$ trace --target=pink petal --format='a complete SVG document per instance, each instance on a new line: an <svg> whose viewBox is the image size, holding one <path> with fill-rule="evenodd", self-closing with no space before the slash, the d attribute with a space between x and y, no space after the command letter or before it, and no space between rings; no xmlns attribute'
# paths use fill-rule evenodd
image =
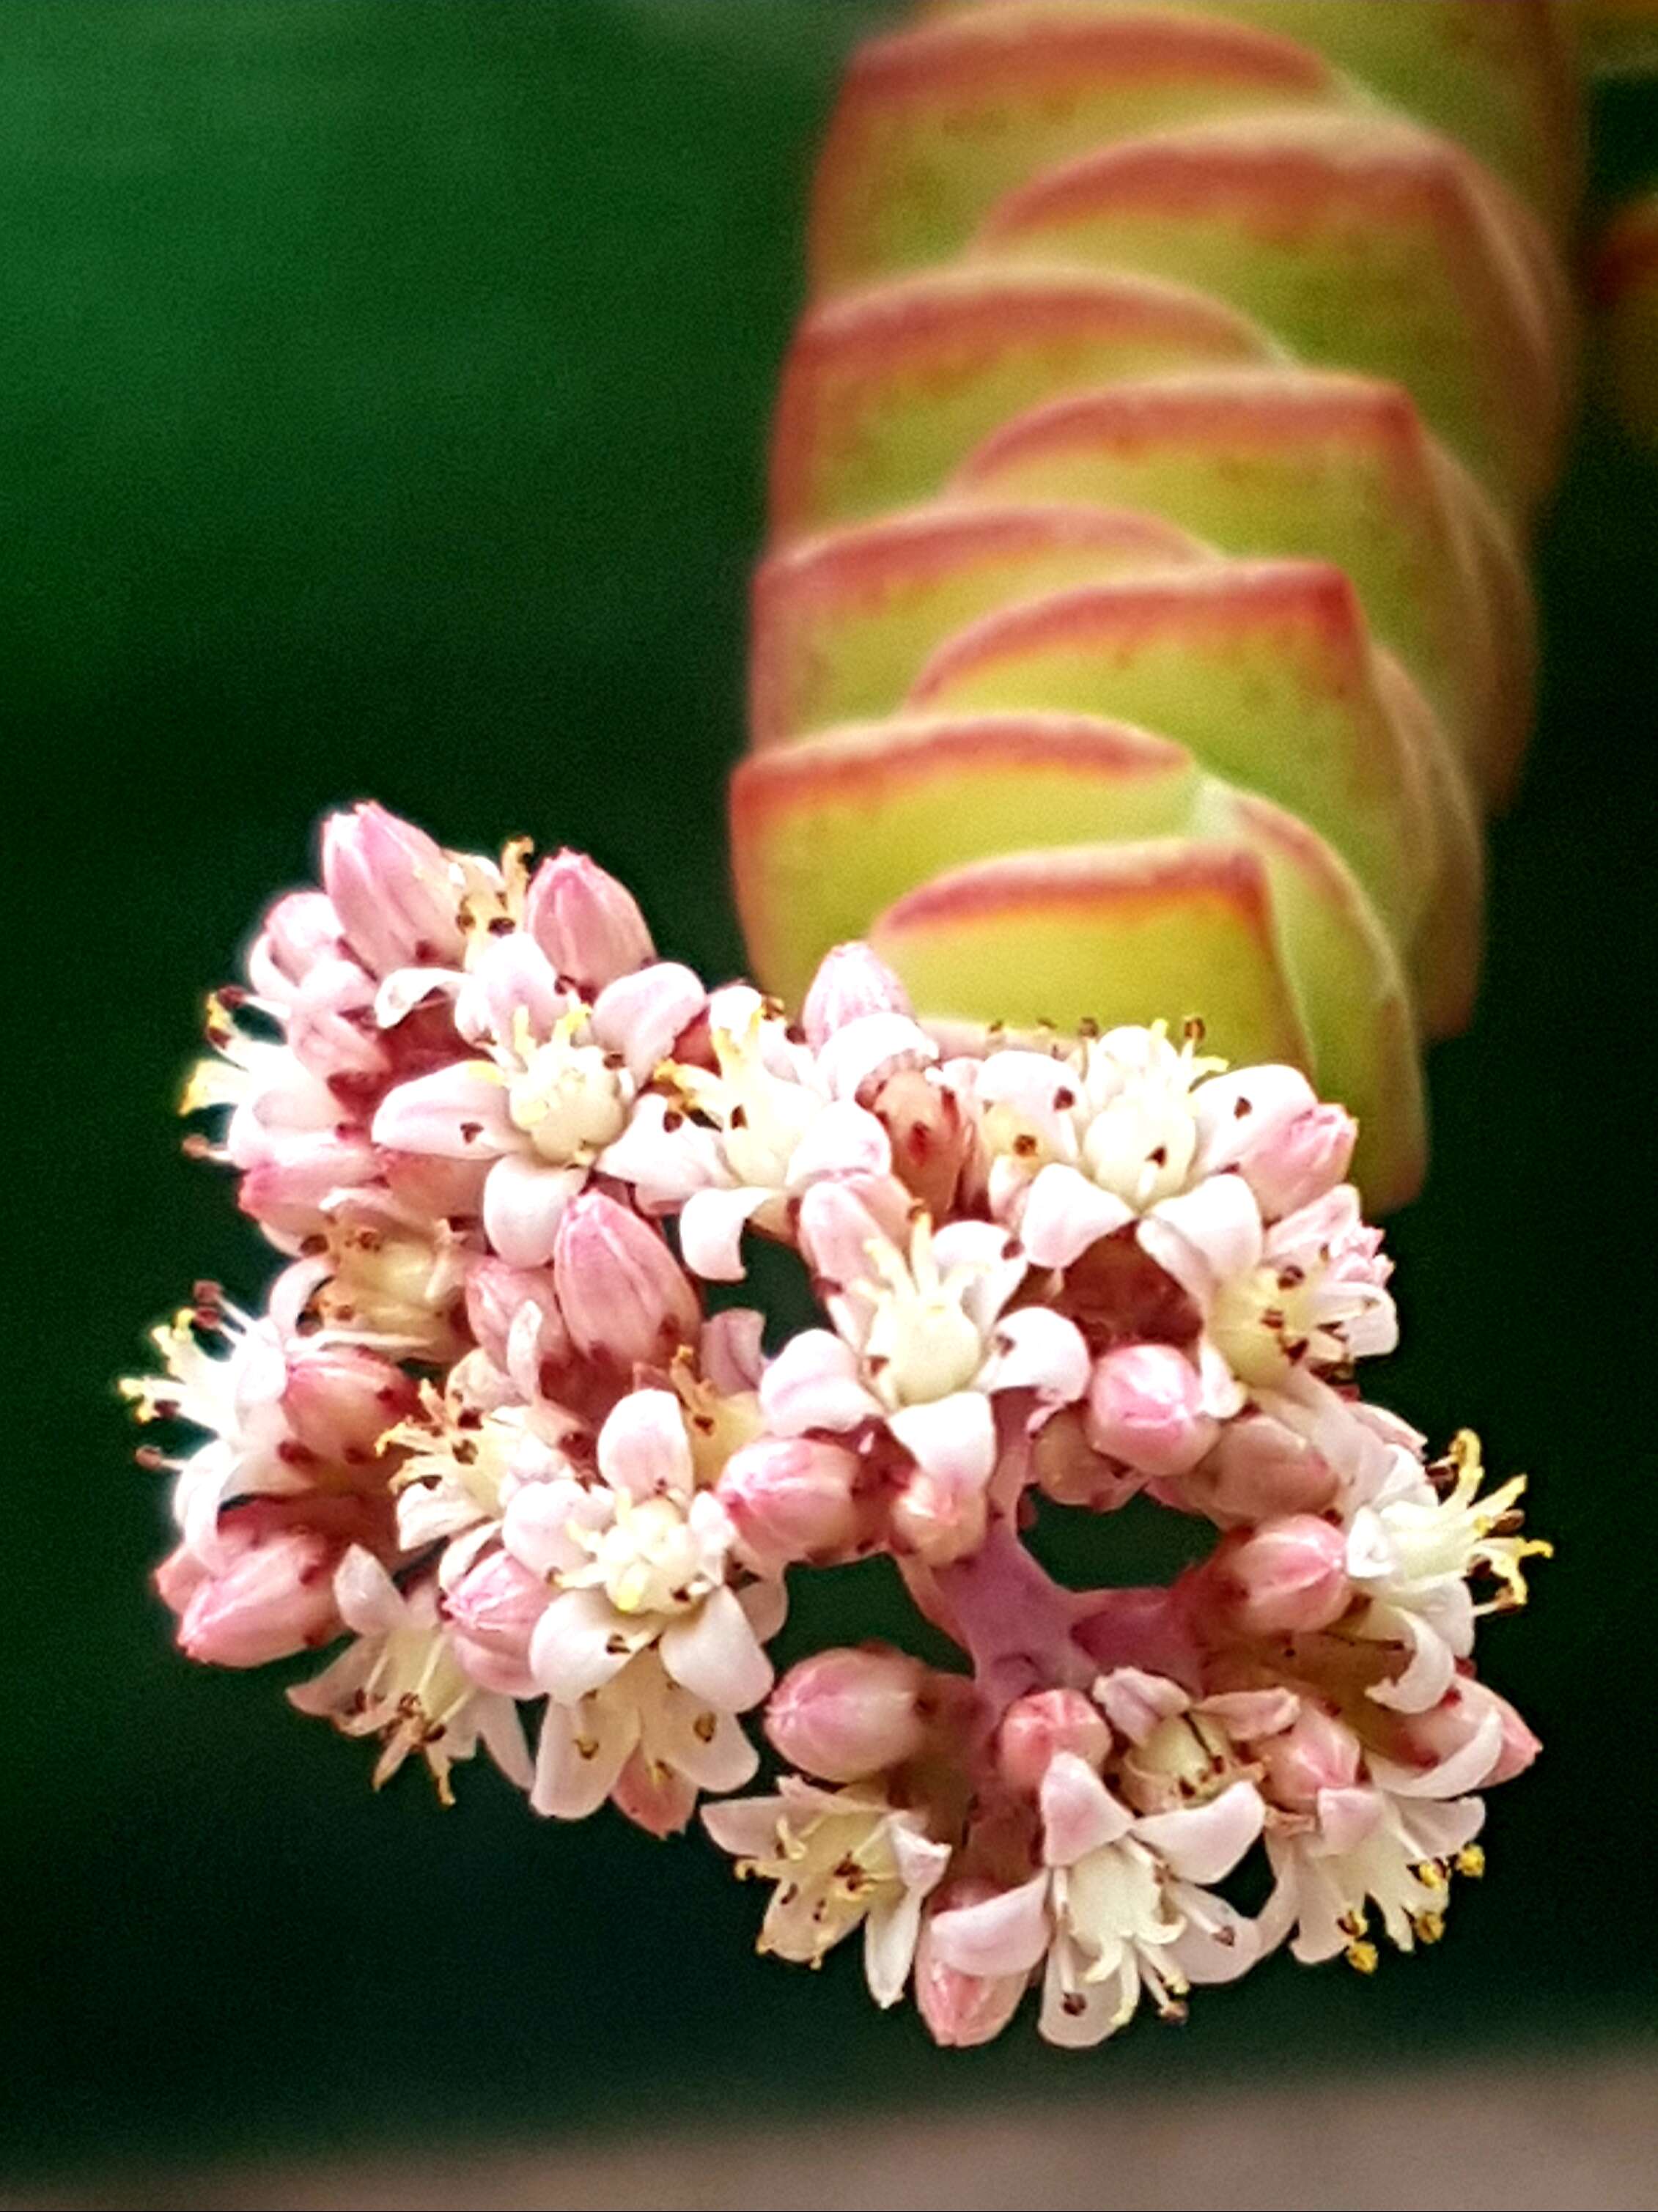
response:
<svg viewBox="0 0 1658 2212"><path fill-rule="evenodd" d="M737 1595L727 1588L713 1592L694 1612L676 1618L663 1632L659 1647L662 1663L668 1674L696 1698L718 1709L735 1712L747 1711L767 1695L774 1679L774 1669Z"/></svg>
<svg viewBox="0 0 1658 2212"><path fill-rule="evenodd" d="M768 1796L705 1806L701 1816L705 1828L719 1847L738 1857L758 1858L771 1856L776 1846L779 1826L788 1808L782 1796Z"/></svg>
<svg viewBox="0 0 1658 2212"><path fill-rule="evenodd" d="M1132 1667L1121 1667L1101 1677L1094 1685L1093 1695L1117 1732L1136 1745L1143 1742L1165 1721L1189 1711L1191 1698L1173 1680Z"/></svg>
<svg viewBox="0 0 1658 2212"><path fill-rule="evenodd" d="M971 1905L956 1907L935 1913L930 1923L932 1945L939 1959L957 1972L986 1978L1028 1972L1040 1961L1048 1947L1050 1931L1047 1906L1051 1877L1044 1870L1023 1884Z"/></svg>
<svg viewBox="0 0 1658 2212"><path fill-rule="evenodd" d="M1357 1848L1373 1833L1383 1816L1385 1804L1380 1791L1369 1786L1319 1790L1315 1802L1321 1839L1327 1855L1343 1856Z"/></svg>
<svg viewBox="0 0 1658 2212"><path fill-rule="evenodd" d="M1031 1260L1041 1267L1068 1267L1090 1247L1133 1218L1133 1210L1113 1194L1102 1190L1077 1169L1054 1162L1042 1169L1031 1186L1019 1224L1020 1239Z"/></svg>
<svg viewBox="0 0 1658 2212"><path fill-rule="evenodd" d="M829 1103L817 1114L789 1159L786 1178L790 1189L799 1189L814 1180L830 1175L857 1174L886 1175L892 1163L890 1135L878 1118L848 1099Z"/></svg>
<svg viewBox="0 0 1658 2212"><path fill-rule="evenodd" d="M572 1706L614 1678L635 1654L652 1639L657 1621L621 1615L599 1589L584 1588L564 1592L552 1601L537 1624L530 1642L529 1668L538 1685L558 1704Z"/></svg>
<svg viewBox="0 0 1658 2212"><path fill-rule="evenodd" d="M859 1381L858 1358L850 1347L827 1330L807 1330L793 1338L767 1368L759 1389L761 1407L770 1430L781 1436L799 1436L815 1429L842 1433L882 1411L878 1402Z"/></svg>
<svg viewBox="0 0 1658 2212"><path fill-rule="evenodd" d="M738 1592L738 1599L757 1639L762 1644L768 1643L781 1630L787 1614L787 1590L782 1579L756 1581Z"/></svg>
<svg viewBox="0 0 1658 2212"><path fill-rule="evenodd" d="M559 1224L568 1204L586 1182L586 1170L544 1164L530 1152L516 1152L499 1157L490 1170L483 1188L483 1217L486 1237L495 1252L511 1266L527 1268L543 1266L551 1256Z"/></svg>
<svg viewBox="0 0 1658 2212"><path fill-rule="evenodd" d="M1074 1752L1055 1753L1043 1777L1039 1794L1043 1825L1043 1856L1049 1866L1068 1866L1128 1834L1133 1818L1116 1800L1094 1770Z"/></svg>
<svg viewBox="0 0 1658 2212"><path fill-rule="evenodd" d="M704 1011L708 998L701 982L688 968L665 961L623 976L606 986L594 1004L591 1026L597 1040L608 1049L623 1053L635 1079L643 1082L669 1054L677 1036Z"/></svg>
<svg viewBox="0 0 1658 2212"><path fill-rule="evenodd" d="M519 1149L526 1141L509 1120L506 1079L492 1061L473 1060L440 1069L394 1088L379 1105L371 1131L374 1143L390 1149L459 1159L491 1157Z"/></svg>
<svg viewBox="0 0 1658 2212"><path fill-rule="evenodd" d="M1142 1818L1134 1823L1134 1835L1158 1854L1178 1878L1201 1885L1218 1881L1232 1869L1260 1834L1266 1815L1264 1804L1252 1784L1238 1781L1206 1805Z"/></svg>
<svg viewBox="0 0 1658 2212"><path fill-rule="evenodd" d="M607 1799L639 1735L638 1715L631 1706L611 1707L590 1699L574 1709L551 1703L546 1707L531 1798L531 1806L540 1814L566 1820L586 1818Z"/></svg>
<svg viewBox="0 0 1658 2212"><path fill-rule="evenodd" d="M600 1474L610 1486L638 1500L659 1494L689 1498L695 1486L694 1463L678 1398L673 1392L659 1389L635 1390L620 1401L605 1420L598 1437L597 1455Z"/></svg>
<svg viewBox="0 0 1658 2212"><path fill-rule="evenodd" d="M701 1331L698 1346L699 1367L705 1380L721 1395L732 1395L756 1389L765 1365L762 1345L765 1316L756 1309L728 1308L709 1317Z"/></svg>
<svg viewBox="0 0 1658 2212"><path fill-rule="evenodd" d="M989 1400L979 1391L969 1390L927 1403L904 1407L888 1416L887 1428L926 1473L946 1486L978 1488L988 1483L997 1459L994 1420Z"/></svg>
<svg viewBox="0 0 1658 2212"><path fill-rule="evenodd" d="M686 1201L679 1218L680 1245L685 1265L692 1273L710 1282L742 1280L745 1273L740 1250L742 1234L748 1222L774 1194L760 1188L709 1188L697 1191Z"/></svg>
<svg viewBox="0 0 1658 2212"><path fill-rule="evenodd" d="M1003 1389L1029 1389L1048 1403L1071 1403L1082 1395L1088 1387L1090 1363L1086 1343L1074 1324L1049 1308L1029 1307L1005 1316L996 1324L990 1356L976 1380L978 1389L987 1393Z"/></svg>

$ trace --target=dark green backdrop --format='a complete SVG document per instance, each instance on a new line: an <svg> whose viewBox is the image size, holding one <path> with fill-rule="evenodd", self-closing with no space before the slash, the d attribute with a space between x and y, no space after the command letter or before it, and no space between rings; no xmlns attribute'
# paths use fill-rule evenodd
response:
<svg viewBox="0 0 1658 2212"><path fill-rule="evenodd" d="M366 1755L285 1711L271 1680L202 1674L173 1656L143 1576L162 1539L159 1486L137 1472L106 1379L140 1357L139 1329L203 1272L255 1295L266 1262L211 1172L182 1164L168 1110L197 1012L259 902L307 867L309 824L325 805L373 792L464 845L519 831L589 845L641 887L671 951L722 970L738 957L723 885L720 783L738 739L745 571L758 538L762 428L798 285L802 186L840 56L878 12L840 0L197 0L193 5L9 0L0 14L0 404L5 427L1 712L12 738L14 1153L4 1217L11 1390L3 1893L9 1988L0 2021L6 2167L238 2145L328 2146L363 2134L626 2126L693 2103L970 2095L1039 2082L1111 2102L1173 2069L1383 2063L1412 2050L1625 2033L1651 2008L1653 921L1651 748L1658 696L1658 475L1593 428L1543 555L1548 645L1545 722L1523 805L1497 837L1491 975L1478 1029L1434 1062L1438 1163L1428 1197L1395 1227L1408 1343L1393 1400L1436 1433L1473 1420L1497 1465L1533 1468L1537 1520L1561 1540L1531 1616L1491 1633L1491 1665L1550 1740L1536 1775L1496 1802L1488 1883L1463 1895L1442 1951L1359 1981L1278 1966L1203 2007L1178 2045L1153 2028L1087 2059L1048 2057L1022 2032L991 2054L940 2059L907 2017L877 2018L846 1960L817 1978L752 1957L754 1899L702 1845L659 1848L606 1816L574 1832L537 1823L490 1774L468 1772L446 1816L413 1784L371 1799ZM1609 101L1602 177L1658 166L1649 106ZM813 1617L823 1633L857 1632L832 1590Z"/></svg>

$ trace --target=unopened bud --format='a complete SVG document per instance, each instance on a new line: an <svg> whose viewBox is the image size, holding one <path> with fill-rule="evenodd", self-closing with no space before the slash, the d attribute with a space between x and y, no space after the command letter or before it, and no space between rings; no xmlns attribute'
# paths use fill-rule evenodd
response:
<svg viewBox="0 0 1658 2212"><path fill-rule="evenodd" d="M334 1341L313 1346L301 1342L290 1357L282 1407L292 1432L301 1443L324 1462L361 1466L374 1462L377 1443L389 1428L414 1413L418 1401L414 1382L390 1360L361 1345Z"/></svg>
<svg viewBox="0 0 1658 2212"><path fill-rule="evenodd" d="M918 1706L929 1677L922 1662L896 1651L843 1649L823 1651L793 1668L774 1692L766 1711L765 1731L783 1759L809 1774L834 1783L850 1783L898 1765L917 1754L926 1739L926 1722Z"/></svg>
<svg viewBox="0 0 1658 2212"><path fill-rule="evenodd" d="M446 1592L445 1605L450 1620L452 1645L463 1668L480 1686L519 1699L538 1694L527 1662L531 1637L550 1599L547 1583L505 1551L496 1549L477 1562Z"/></svg>
<svg viewBox="0 0 1658 2212"><path fill-rule="evenodd" d="M1084 1432L1094 1449L1151 1478L1167 1479L1185 1474L1211 1447L1218 1433L1218 1424L1202 1410L1200 1381L1195 1367L1173 1346L1152 1342L1122 1345L1104 1354L1094 1365L1086 1402Z"/></svg>
<svg viewBox="0 0 1658 2212"><path fill-rule="evenodd" d="M1346 1570L1346 1541L1342 1529L1312 1515L1296 1515L1264 1524L1245 1537L1224 1539L1212 1563L1224 1613L1231 1626L1246 1635L1311 1632L1330 1626L1346 1610L1351 1592Z"/></svg>
<svg viewBox="0 0 1658 2212"><path fill-rule="evenodd" d="M980 1549L988 1528L988 1506L984 1483L917 1467L891 1508L890 1526L894 1548L934 1567L947 1565Z"/></svg>
<svg viewBox="0 0 1658 2212"><path fill-rule="evenodd" d="M1193 1510L1205 1513L1222 1526L1258 1522L1284 1516L1321 1513L1333 1500L1338 1486L1336 1473L1314 1447L1280 1422L1264 1415L1250 1414L1224 1425L1212 1450L1181 1482L1181 1498Z"/></svg>
<svg viewBox="0 0 1658 2212"><path fill-rule="evenodd" d="M464 951L458 892L442 849L422 831L372 802L328 817L322 832L322 870L325 887L351 950L371 973L381 976L400 967L458 966Z"/></svg>
<svg viewBox="0 0 1658 2212"><path fill-rule="evenodd" d="M311 1528L282 1526L258 1504L222 1514L216 1534L221 1562L210 1570L182 1549L165 1561L155 1575L158 1594L178 1618L177 1638L180 1650L201 1662L234 1668L252 1668L327 1643L341 1628L333 1591L333 1573L343 1547L340 1539Z"/></svg>
<svg viewBox="0 0 1658 2212"><path fill-rule="evenodd" d="M280 1005L286 1005L313 965L340 954L342 933L340 920L325 894L316 890L291 893L278 900L265 915L261 929L248 955L247 973L255 993Z"/></svg>
<svg viewBox="0 0 1658 2212"><path fill-rule="evenodd" d="M1110 1728L1100 1711L1079 1690L1056 1688L1021 1696L1008 1707L997 1734L997 1763L1004 1779L1014 1789L1033 1793L1038 1789L1055 1754L1073 1753L1096 1771L1102 1766L1113 1742Z"/></svg>
<svg viewBox="0 0 1658 2212"><path fill-rule="evenodd" d="M857 1492L861 1469L856 1455L838 1444L810 1439L762 1437L738 1449L728 1461L716 1488L735 1528L741 1553L756 1571L770 1575L797 1561L832 1559L853 1549L862 1534L864 1516Z"/></svg>
<svg viewBox="0 0 1658 2212"><path fill-rule="evenodd" d="M1265 1219L1270 1222L1288 1215L1326 1195L1345 1179L1357 1134L1357 1123L1339 1106L1320 1104L1299 1115L1240 1163L1241 1171L1254 1193Z"/></svg>
<svg viewBox="0 0 1658 2212"><path fill-rule="evenodd" d="M835 1031L862 1015L877 1012L896 1012L908 1017L914 1009L902 981L875 954L867 944L854 941L835 946L822 960L807 991L802 1009L802 1024L809 1045L817 1051Z"/></svg>
<svg viewBox="0 0 1658 2212"><path fill-rule="evenodd" d="M695 1342L701 1316L696 1291L658 1230L605 1194L590 1190L569 1205L560 1224L552 1261L558 1301L572 1340L582 1355L627 1371L639 1364L664 1366L678 1347Z"/></svg>
<svg viewBox="0 0 1658 2212"><path fill-rule="evenodd" d="M543 863L534 873L525 897L525 926L559 975L576 983L587 996L651 961L655 949L639 906L623 884L584 854L565 849Z"/></svg>

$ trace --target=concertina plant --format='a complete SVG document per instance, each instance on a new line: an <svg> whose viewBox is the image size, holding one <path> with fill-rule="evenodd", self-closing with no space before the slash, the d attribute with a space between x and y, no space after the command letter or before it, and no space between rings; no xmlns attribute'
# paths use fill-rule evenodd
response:
<svg viewBox="0 0 1658 2212"><path fill-rule="evenodd" d="M854 61L819 176L812 307L786 368L773 477L774 546L756 582L751 751L732 785L738 897L761 988L705 983L658 952L631 895L584 856L459 854L372 805L324 823L320 887L280 898L253 937L243 984L217 993L184 1109L223 1121L188 1146L235 1170L240 1205L288 1261L256 1316L206 1283L156 1339L161 1371L124 1384L140 1417L196 1432L140 1459L171 1472L177 1545L156 1578L190 1656L235 1668L339 1647L290 1701L377 1745L375 1785L418 1759L440 1792L481 1744L541 1814L582 1819L606 1804L658 1836L701 1824L769 1892L760 1946L811 1965L860 1929L870 1990L953 2045L996 2036L1035 1982L1049 2041L1086 2045L1289 1945L1303 1963L1436 1941L1455 1877L1481 1872L1482 1791L1528 1765L1537 1739L1473 1668L1477 1621L1525 1598L1520 1476L1487 1487L1472 1435L1444 1450L1358 1394L1356 1364L1395 1341L1388 1263L1349 1170L1381 1211L1413 1191L1423 1164L1418 1042L1464 1018L1477 965L1479 810L1510 787L1528 708L1531 610L1515 547L1552 470L1570 376L1558 240L1575 173L1570 109L1548 9L1530 5L1129 7L976 0L873 45ZM772 1668L789 1576L884 1553L958 1668L866 1644ZM1138 1498L1212 1533L1209 1553L1165 1588L1061 1588L1027 1541L1056 1508L1106 1516ZM821 1323L781 1340L732 1296L756 1237L798 1254Z"/></svg>

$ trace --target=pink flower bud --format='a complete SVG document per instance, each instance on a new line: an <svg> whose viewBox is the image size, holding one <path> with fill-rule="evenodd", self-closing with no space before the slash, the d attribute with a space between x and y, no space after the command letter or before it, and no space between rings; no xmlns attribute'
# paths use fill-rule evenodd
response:
<svg viewBox="0 0 1658 2212"><path fill-rule="evenodd" d="M442 850L427 834L372 802L328 817L322 831L322 871L325 887L351 950L372 974L381 976L399 967L458 965L464 950L457 890Z"/></svg>
<svg viewBox="0 0 1658 2212"><path fill-rule="evenodd" d="M864 1014L891 1012L908 1016L914 1012L908 995L897 976L861 941L836 945L823 957L807 991L802 1010L802 1023L808 1042L814 1050L819 1050L835 1031Z"/></svg>
<svg viewBox="0 0 1658 2212"><path fill-rule="evenodd" d="M1283 1516L1320 1513L1332 1503L1337 1490L1337 1474L1319 1452L1283 1424L1264 1415L1250 1414L1224 1425L1210 1454L1181 1481L1181 1497L1193 1510L1205 1513L1222 1526L1257 1522Z"/></svg>
<svg viewBox="0 0 1658 2212"><path fill-rule="evenodd" d="M1347 1607L1351 1594L1345 1564L1346 1541L1341 1528L1311 1515L1295 1515L1263 1524L1248 1535L1225 1538L1215 1554L1212 1572L1224 1617L1231 1626L1248 1636L1315 1632L1330 1626Z"/></svg>
<svg viewBox="0 0 1658 2212"><path fill-rule="evenodd" d="M984 1541L990 1516L984 1484L918 1468L891 1508L890 1526L894 1549L935 1567L949 1565L977 1551Z"/></svg>
<svg viewBox="0 0 1658 2212"><path fill-rule="evenodd" d="M840 1445L815 1440L762 1437L733 1453L720 1477L717 1492L737 1531L739 1547L748 1563L766 1575L797 1561L834 1559L853 1549L862 1533L864 1518L857 1491L861 1469L857 1456Z"/></svg>
<svg viewBox="0 0 1658 2212"><path fill-rule="evenodd" d="M1209 1449L1218 1434L1218 1424L1202 1411L1200 1380L1193 1365L1174 1346L1156 1343L1124 1344L1106 1353L1094 1366L1087 1399L1084 1427L1089 1443L1098 1451L1150 1477L1167 1479L1186 1474Z"/></svg>
<svg viewBox="0 0 1658 2212"><path fill-rule="evenodd" d="M1300 1114L1242 1158L1240 1170L1257 1198L1264 1218L1270 1222L1288 1215L1324 1196L1345 1179L1357 1133L1357 1121L1339 1105L1320 1104Z"/></svg>
<svg viewBox="0 0 1658 2212"><path fill-rule="evenodd" d="M301 1342L291 1355L281 1407L298 1443L325 1462L350 1465L374 1465L378 1443L390 1427L415 1413L419 1401L414 1382L387 1358L360 1345L336 1342L311 1345Z"/></svg>
<svg viewBox="0 0 1658 2212"><path fill-rule="evenodd" d="M568 1206L560 1224L552 1261L558 1300L573 1341L584 1356L621 1369L665 1364L679 1346L695 1343L702 1316L695 1291L658 1230L604 1194L589 1190Z"/></svg>
<svg viewBox="0 0 1658 2212"><path fill-rule="evenodd" d="M920 1069L901 1069L879 1085L872 1104L891 1140L894 1172L916 1201L925 1206L937 1221L947 1218L974 1141L974 1128L953 1090Z"/></svg>
<svg viewBox="0 0 1658 2212"><path fill-rule="evenodd" d="M210 1570L180 1549L156 1571L157 1593L177 1616L179 1648L198 1662L234 1668L251 1668L324 1644L341 1631L333 1591L333 1573L344 1546L339 1538L313 1528L283 1526L258 1504L222 1514L217 1528L222 1563Z"/></svg>
<svg viewBox="0 0 1658 2212"><path fill-rule="evenodd" d="M559 975L574 982L590 997L608 983L647 964L655 955L651 936L635 901L624 887L586 855L565 849L542 864L532 878L525 898L525 925Z"/></svg>
<svg viewBox="0 0 1658 2212"><path fill-rule="evenodd" d="M914 1994L923 2021L936 2042L944 2047L967 2048L986 2044L999 2034L1011 2019L1029 1984L1029 1975L980 1976L965 1973L942 1962L931 1936L933 1912L984 1903L998 1893L994 1885L981 1878L965 1877L951 1882L938 1893L923 1923L914 1964Z"/></svg>
<svg viewBox="0 0 1658 2212"><path fill-rule="evenodd" d="M798 1230L800 1246L816 1275L842 1285L871 1279L871 1246L886 1242L904 1249L908 1243L912 1197L903 1186L890 1176L853 1173L811 1184L800 1199Z"/></svg>
<svg viewBox="0 0 1658 2212"><path fill-rule="evenodd" d="M841 1649L823 1651L793 1668L771 1695L765 1720L766 1734L786 1762L826 1781L847 1784L896 1765L917 1754L926 1740L926 1725L919 1706L928 1680L928 1671L919 1661L894 1650Z"/></svg>
<svg viewBox="0 0 1658 2212"><path fill-rule="evenodd" d="M465 1287L466 1322L478 1344L495 1366L506 1373L515 1364L524 1367L526 1354L537 1368L546 1359L562 1360L568 1353L568 1341L559 1310L551 1269L519 1270L490 1255L476 1260L468 1269Z"/></svg>
<svg viewBox="0 0 1658 2212"><path fill-rule="evenodd" d="M546 1583L505 1551L495 1549L477 1561L445 1595L453 1648L463 1669L481 1686L515 1698L532 1698L539 1693L527 1666L530 1639L551 1597Z"/></svg>
<svg viewBox="0 0 1658 2212"><path fill-rule="evenodd" d="M1007 1708L997 1735L997 1764L1005 1780L1014 1789L1033 1793L1038 1789L1053 1758L1059 1753L1072 1753L1097 1771L1112 1747L1111 1729L1102 1714L1079 1690L1060 1688L1021 1696Z"/></svg>
<svg viewBox="0 0 1658 2212"><path fill-rule="evenodd" d="M276 902L264 917L261 930L248 955L247 971L253 990L264 998L284 1006L316 963L340 955L342 933L340 921L327 896L319 890L290 893Z"/></svg>
<svg viewBox="0 0 1658 2212"><path fill-rule="evenodd" d="M1361 1748L1356 1735L1339 1718L1305 1701L1290 1729L1261 1740L1253 1749L1262 1767L1266 1790L1274 1802L1291 1811L1311 1811L1321 1790L1349 1789L1357 1784L1361 1767Z"/></svg>

